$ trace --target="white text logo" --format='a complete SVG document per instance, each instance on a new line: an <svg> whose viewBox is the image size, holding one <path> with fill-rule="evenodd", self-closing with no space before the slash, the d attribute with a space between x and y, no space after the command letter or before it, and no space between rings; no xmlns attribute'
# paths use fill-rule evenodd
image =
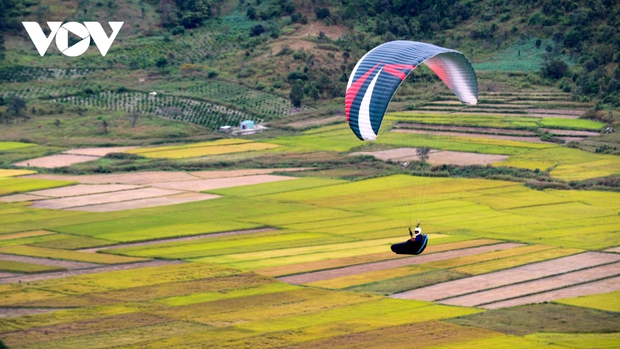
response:
<svg viewBox="0 0 620 349"><path fill-rule="evenodd" d="M109 38L100 23L96 22L84 22L84 24L73 22L68 22L64 24L61 22L46 22L51 32L47 38L40 25L35 22L22 22L31 39L40 55L44 56L52 41L55 38L57 48L66 56L75 57L79 56L86 52L90 44L91 36L102 56L105 56L121 28L124 22L108 22L113 31ZM69 32L83 39L69 47Z"/></svg>

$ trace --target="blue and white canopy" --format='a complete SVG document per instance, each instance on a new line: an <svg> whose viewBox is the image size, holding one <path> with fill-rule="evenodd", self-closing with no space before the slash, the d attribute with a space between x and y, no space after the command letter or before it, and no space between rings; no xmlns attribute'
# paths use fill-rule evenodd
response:
<svg viewBox="0 0 620 349"><path fill-rule="evenodd" d="M390 101L398 88L410 72L424 62L450 89L459 99L462 103L474 105L477 103L478 87L476 75L469 61L461 52L425 43L409 41L393 41L381 45L368 52L357 64L350 76L347 87L345 101L345 110L347 119L351 128L360 140L375 140Z"/></svg>

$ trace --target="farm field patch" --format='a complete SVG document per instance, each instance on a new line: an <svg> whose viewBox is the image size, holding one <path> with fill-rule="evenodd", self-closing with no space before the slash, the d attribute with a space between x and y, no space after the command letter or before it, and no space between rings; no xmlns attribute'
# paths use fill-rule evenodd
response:
<svg viewBox="0 0 620 349"><path fill-rule="evenodd" d="M16 178L6 177L2 177L0 180L0 195L5 195L26 192L36 190L46 189L60 187L75 184L75 182L71 181L45 180L20 177Z"/></svg>
<svg viewBox="0 0 620 349"><path fill-rule="evenodd" d="M431 151L427 162L433 165L449 164L462 165L485 165L505 160L508 156L500 155L496 155L472 153L449 151ZM389 160L394 161L420 161L415 148L398 148L396 149L372 152L359 152L349 154L351 155L371 155L385 161Z"/></svg>
<svg viewBox="0 0 620 349"><path fill-rule="evenodd" d="M620 332L606 333L546 333L544 332L527 335L524 338L528 340L545 343L554 343L563 347L578 348L594 348L609 349L616 348L620 339Z"/></svg>
<svg viewBox="0 0 620 349"><path fill-rule="evenodd" d="M121 211L139 209L153 207L173 205L199 201L215 199L221 197L216 195L203 194L199 193L189 193L183 192L183 193L149 198L128 200L128 201L117 202L102 204L98 204L83 206L79 206L68 208L70 210L93 212L104 212Z"/></svg>
<svg viewBox="0 0 620 349"><path fill-rule="evenodd" d="M456 319L446 320L450 323L487 329L514 335L524 335L539 332L589 333L606 332L618 332L620 328L620 314L604 312L592 309L552 304L537 304L519 307L495 310L467 316ZM511 318L510 322L499 320L507 317Z"/></svg>
<svg viewBox="0 0 620 349"><path fill-rule="evenodd" d="M142 258L137 258L99 254L91 254L46 248L27 246L9 246L5 247L0 247L0 253L49 258L65 260L70 260L94 263L109 264L129 263L147 260Z"/></svg>
<svg viewBox="0 0 620 349"><path fill-rule="evenodd" d="M555 303L565 304L570 305L590 308L608 311L620 312L620 291L606 293L572 298L556 300Z"/></svg>
<svg viewBox="0 0 620 349"><path fill-rule="evenodd" d="M100 158L97 156L77 155L71 154L59 154L55 155L51 155L33 159L31 159L15 163L14 166L27 167L54 168L70 166L74 164L82 163L92 161L99 159Z"/></svg>
<svg viewBox="0 0 620 349"><path fill-rule="evenodd" d="M277 145L264 143L255 142L244 140L230 140L227 139L210 142L197 143L180 146L170 146L158 147L140 148L127 151L127 152L153 158L166 158L177 159L213 155L250 151L264 150L278 147Z"/></svg>
<svg viewBox="0 0 620 349"><path fill-rule="evenodd" d="M214 189L251 185L289 180L294 180L298 179L294 177L264 174L228 178L201 179L178 182L172 182L152 183L151 186L161 188L178 190L197 191L207 191Z"/></svg>
<svg viewBox="0 0 620 349"><path fill-rule="evenodd" d="M37 145L33 143L15 142L8 142L2 141L4 142L0 142L0 151L4 151L9 150L35 146Z"/></svg>
<svg viewBox="0 0 620 349"><path fill-rule="evenodd" d="M0 271L10 272L15 273L36 273L54 271L65 270L64 268L52 266L42 265L27 263L12 261L3 260L0 264Z"/></svg>
<svg viewBox="0 0 620 349"><path fill-rule="evenodd" d="M33 170L9 169L0 169L0 177L14 177L26 175L34 174L37 172Z"/></svg>

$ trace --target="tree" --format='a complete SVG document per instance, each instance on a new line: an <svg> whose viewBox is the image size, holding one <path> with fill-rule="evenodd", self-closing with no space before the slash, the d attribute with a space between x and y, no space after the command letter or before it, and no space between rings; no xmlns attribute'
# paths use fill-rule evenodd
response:
<svg viewBox="0 0 620 349"><path fill-rule="evenodd" d="M161 57L157 59L156 64L157 67L161 68L165 67L168 63L168 61L165 57Z"/></svg>
<svg viewBox="0 0 620 349"><path fill-rule="evenodd" d="M567 75L569 69L568 65L564 62L560 60L553 60L542 67L542 72L544 77L549 77L556 80L561 78Z"/></svg>
<svg viewBox="0 0 620 349"><path fill-rule="evenodd" d="M108 127L109 125L106 119L103 119L102 121L102 125L104 133L107 134L108 134Z"/></svg>
<svg viewBox="0 0 620 349"><path fill-rule="evenodd" d="M293 106L298 108L301 107L302 101L304 96L303 85L302 81L299 78L294 84L291 91L290 95L291 102Z"/></svg>
<svg viewBox="0 0 620 349"><path fill-rule="evenodd" d="M7 111L13 112L14 115L16 119L16 123L20 124L19 123L19 116L21 112L21 110L26 108L26 101L22 98L18 96L13 96L10 103L7 108Z"/></svg>
<svg viewBox="0 0 620 349"><path fill-rule="evenodd" d="M182 110L180 108L176 107L167 107L162 110L162 113L168 117L170 122L172 122L174 118L175 118L181 115L182 114Z"/></svg>
<svg viewBox="0 0 620 349"><path fill-rule="evenodd" d="M133 128L134 128L139 117L139 113L135 111L134 111L130 113L130 119L132 127Z"/></svg>
<svg viewBox="0 0 620 349"><path fill-rule="evenodd" d="M423 163L426 163L429 157L429 154L431 149L428 147L418 147L417 149L416 147L416 152L420 161Z"/></svg>

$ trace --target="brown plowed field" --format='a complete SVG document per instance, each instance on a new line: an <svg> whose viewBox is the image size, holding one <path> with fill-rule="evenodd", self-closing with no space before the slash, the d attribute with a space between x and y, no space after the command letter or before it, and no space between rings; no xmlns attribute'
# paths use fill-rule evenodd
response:
<svg viewBox="0 0 620 349"><path fill-rule="evenodd" d="M597 267L586 269L522 283L502 287L448 299L441 301L440 303L451 305L466 306L475 306L524 296L574 285L620 275L620 263L614 263Z"/></svg>
<svg viewBox="0 0 620 349"><path fill-rule="evenodd" d="M605 264L620 261L620 256L606 253L589 252L537 263L530 264L514 268L471 277L443 283L413 290L393 295L396 298L434 301L453 297L494 288L569 272Z"/></svg>
<svg viewBox="0 0 620 349"><path fill-rule="evenodd" d="M619 277L615 277L569 287L520 298L488 304L483 306L483 308L492 309L502 308L528 304L535 303L540 303L560 299L597 294L607 293L620 290L620 275Z"/></svg>

